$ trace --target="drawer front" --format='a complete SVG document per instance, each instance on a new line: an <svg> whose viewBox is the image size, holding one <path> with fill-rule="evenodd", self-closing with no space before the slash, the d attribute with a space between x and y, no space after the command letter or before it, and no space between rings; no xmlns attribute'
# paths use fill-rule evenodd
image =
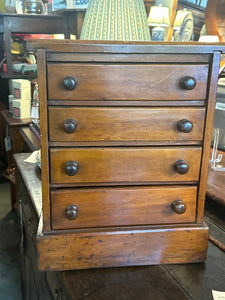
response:
<svg viewBox="0 0 225 300"><path fill-rule="evenodd" d="M188 65L182 64L178 65L172 64L165 65L161 64L96 64L83 63L81 64L74 63L62 64L63 63L54 64L48 64L48 98L56 100L64 99L65 100L166 100L202 100L206 99L206 91L208 76L208 65ZM192 77L197 82L195 87L188 85L193 89L187 89L186 85L181 87L182 79Z"/></svg>
<svg viewBox="0 0 225 300"><path fill-rule="evenodd" d="M50 140L57 142L65 141L70 142L74 141L78 142L99 141L113 142L118 141L133 141L137 142L142 141L198 141L202 140L203 134L205 114L205 108L199 108L168 108L111 108L71 107L49 107L49 126Z"/></svg>
<svg viewBox="0 0 225 300"><path fill-rule="evenodd" d="M131 184L137 182L141 183L163 181L169 181L173 182L180 181L199 181L199 174L201 155L201 147L162 147L128 148L122 147L120 148L63 148L50 150L51 170L51 182L60 184L72 183L85 184L92 183L96 184L100 183L107 184L129 183ZM178 167L182 167L186 172L184 175L177 172ZM183 165L180 164L183 160Z"/></svg>
<svg viewBox="0 0 225 300"><path fill-rule="evenodd" d="M195 222L197 187L184 186L170 187L164 186L162 187L149 187L113 188L67 189L56 191L51 193L52 220L52 225L53 229L58 229L90 227L123 226L136 225L162 224L171 223L182 223ZM180 211L177 210L178 200Z"/></svg>

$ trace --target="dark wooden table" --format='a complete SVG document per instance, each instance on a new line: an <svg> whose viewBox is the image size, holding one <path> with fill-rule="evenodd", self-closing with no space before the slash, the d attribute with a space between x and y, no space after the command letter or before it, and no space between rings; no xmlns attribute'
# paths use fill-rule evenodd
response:
<svg viewBox="0 0 225 300"><path fill-rule="evenodd" d="M34 242L33 258L29 264L29 274L33 274L32 280L25 274L25 295L29 295L25 299L37 299L50 299L50 293L48 298L44 298L49 291L54 299L65 299L116 300L151 300L182 300L186 299L207 300L212 300L212 290L225 291L225 253L213 243L209 242L208 257L206 263L194 264L172 265L144 266L138 267L114 268L58 272L38 272L36 264L37 258L36 247ZM26 205L29 205L36 217L36 223L32 222L32 233L36 232L37 228L33 225L37 223L40 217L42 208L41 195L41 172L35 164L30 164L23 161L29 155L24 153L14 155L17 168L21 182L19 186L20 190L19 197L27 196L24 206L24 211L29 215ZM209 212L205 220L211 222L210 228L211 234L219 234L219 238L222 243L225 238L225 220L213 213ZM24 247L31 249L29 240ZM37 276L36 285L31 283ZM27 216L24 216L24 220L27 220ZM24 223L25 228L29 225ZM38 285L41 281L43 286ZM25 249L25 253L30 252Z"/></svg>
<svg viewBox="0 0 225 300"><path fill-rule="evenodd" d="M30 127L21 127L20 129L20 133L24 140L28 148L32 152L41 148L40 139L38 139L36 135L31 131Z"/></svg>

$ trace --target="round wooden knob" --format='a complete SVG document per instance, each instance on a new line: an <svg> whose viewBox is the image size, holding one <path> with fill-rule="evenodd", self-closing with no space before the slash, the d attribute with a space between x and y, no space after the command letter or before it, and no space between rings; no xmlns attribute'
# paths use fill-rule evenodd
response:
<svg viewBox="0 0 225 300"><path fill-rule="evenodd" d="M72 220L76 219L78 216L78 207L75 205L69 205L65 210L65 214L67 219Z"/></svg>
<svg viewBox="0 0 225 300"><path fill-rule="evenodd" d="M66 119L64 122L64 131L69 134L73 133L76 129L77 124L76 120L72 119Z"/></svg>
<svg viewBox="0 0 225 300"><path fill-rule="evenodd" d="M188 133L192 130L193 126L192 122L189 121L185 119L180 120L177 124L178 128L181 132Z"/></svg>
<svg viewBox="0 0 225 300"><path fill-rule="evenodd" d="M183 160L178 160L174 165L175 170L180 174L182 175L187 173L189 169L189 167L187 163Z"/></svg>
<svg viewBox="0 0 225 300"><path fill-rule="evenodd" d="M68 90L74 90L76 86L77 83L75 78L71 76L68 76L64 78L63 83L64 88Z"/></svg>
<svg viewBox="0 0 225 300"><path fill-rule="evenodd" d="M196 84L196 79L192 77L188 76L183 77L180 81L180 87L183 89L187 90L191 90L195 88Z"/></svg>
<svg viewBox="0 0 225 300"><path fill-rule="evenodd" d="M186 207L185 203L181 200L175 200L171 205L173 210L178 214L182 214L186 211Z"/></svg>
<svg viewBox="0 0 225 300"><path fill-rule="evenodd" d="M79 170L79 164L74 161L70 161L66 163L66 165L65 170L68 176L74 176Z"/></svg>

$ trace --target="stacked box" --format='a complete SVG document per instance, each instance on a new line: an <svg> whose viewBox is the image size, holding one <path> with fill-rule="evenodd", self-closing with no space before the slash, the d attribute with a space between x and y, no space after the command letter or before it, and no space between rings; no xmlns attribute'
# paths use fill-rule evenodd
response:
<svg viewBox="0 0 225 300"><path fill-rule="evenodd" d="M21 119L30 118L31 102L30 100L25 101L21 100L14 99L13 102L13 117L17 119Z"/></svg>
<svg viewBox="0 0 225 300"><path fill-rule="evenodd" d="M11 80L11 87L12 97L10 97L10 101L12 101L11 107L12 113L14 118L19 119L29 118L30 117L31 105L31 84L29 80L17 79L13 80Z"/></svg>
<svg viewBox="0 0 225 300"><path fill-rule="evenodd" d="M11 88L13 96L18 99L23 100L31 100L31 85L29 80L19 79L15 79L11 80Z"/></svg>

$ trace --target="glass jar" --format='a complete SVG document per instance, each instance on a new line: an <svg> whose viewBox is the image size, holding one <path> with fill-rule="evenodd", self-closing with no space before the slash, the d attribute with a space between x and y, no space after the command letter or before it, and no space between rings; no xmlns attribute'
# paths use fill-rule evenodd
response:
<svg viewBox="0 0 225 300"><path fill-rule="evenodd" d="M25 1L24 2L24 13L27 14L44 14L45 12L45 8L43 2L40 0L27 0Z"/></svg>

